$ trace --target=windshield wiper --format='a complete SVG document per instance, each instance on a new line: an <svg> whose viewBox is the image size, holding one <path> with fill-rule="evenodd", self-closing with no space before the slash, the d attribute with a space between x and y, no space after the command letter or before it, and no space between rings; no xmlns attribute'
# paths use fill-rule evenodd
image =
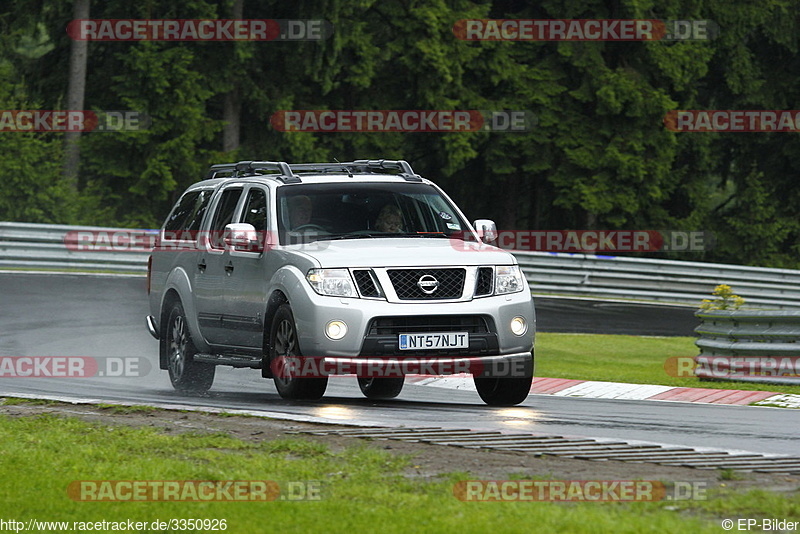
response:
<svg viewBox="0 0 800 534"><path fill-rule="evenodd" d="M315 236L315 240L337 240L352 239L375 238L406 238L410 237L421 238L438 238L442 237L447 238L448 236L442 232L418 232L390 233L378 232L376 233L344 233Z"/></svg>
<svg viewBox="0 0 800 534"><path fill-rule="evenodd" d="M355 239L371 238L378 237L383 237L378 235L370 234L362 234L341 233L337 234L331 234L317 237L317 240L332 240Z"/></svg>
<svg viewBox="0 0 800 534"><path fill-rule="evenodd" d="M445 233L441 232L406 232L408 233L389 234L390 237L412 237L433 238L437 238L442 237L446 238L448 237Z"/></svg>
<svg viewBox="0 0 800 534"><path fill-rule="evenodd" d="M337 241L341 239L358 239L381 238L410 237L448 237L448 235L443 232L404 232L400 233L382 232L378 232L373 234L331 234L316 236L315 235L316 241Z"/></svg>

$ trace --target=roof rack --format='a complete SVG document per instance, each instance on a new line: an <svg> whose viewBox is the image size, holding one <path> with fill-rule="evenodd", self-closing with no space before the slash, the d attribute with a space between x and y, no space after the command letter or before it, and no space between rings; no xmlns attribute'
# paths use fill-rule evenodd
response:
<svg viewBox="0 0 800 534"><path fill-rule="evenodd" d="M241 161L237 163L212 165L209 170L206 176L207 179L215 178L218 174L225 173L229 173L230 177L240 177L257 175L257 171L265 170L268 171L276 171L277 178L285 183L298 183L301 181L299 177L293 173L290 167L286 162L264 161Z"/></svg>
<svg viewBox="0 0 800 534"><path fill-rule="evenodd" d="M397 170L402 171L397 175L408 181L421 182L422 178L414 172L409 163L404 160L357 160L348 162L289 164L285 162L263 161L242 161L237 163L212 165L207 174L206 179L216 178L218 174L227 174L231 177L237 177L252 176L262 170L275 171L277 179L285 183L301 183L301 178L293 173L299 171L324 173L333 172L344 172L351 176L355 173L362 172L372 172L386 170Z"/></svg>
<svg viewBox="0 0 800 534"><path fill-rule="evenodd" d="M417 182L422 180L421 176L415 174L412 168L408 162L404 160L357 160L352 163L358 166L366 166L369 170L380 169L394 169L402 171L399 175L408 181L413 181Z"/></svg>

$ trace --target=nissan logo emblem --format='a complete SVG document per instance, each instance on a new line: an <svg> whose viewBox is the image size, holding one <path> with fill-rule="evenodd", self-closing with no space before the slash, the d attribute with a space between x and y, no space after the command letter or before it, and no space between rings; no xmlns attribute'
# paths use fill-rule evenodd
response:
<svg viewBox="0 0 800 534"><path fill-rule="evenodd" d="M423 293L430 295L436 291L439 285L439 283L437 279L430 275L424 275L418 279L417 285Z"/></svg>

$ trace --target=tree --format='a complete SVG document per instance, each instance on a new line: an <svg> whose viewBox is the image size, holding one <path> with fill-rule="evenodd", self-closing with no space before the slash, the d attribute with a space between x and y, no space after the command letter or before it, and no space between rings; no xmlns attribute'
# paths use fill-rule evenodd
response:
<svg viewBox="0 0 800 534"><path fill-rule="evenodd" d="M67 109L72 111L84 109L84 102L88 54L88 40L72 40L69 64L69 79L66 99ZM80 163L80 143L81 131L69 132L64 133L65 155L63 172L65 178L72 187L77 191L77 179ZM74 0L73 15L74 20L88 19L90 11L90 0Z"/></svg>
<svg viewBox="0 0 800 534"><path fill-rule="evenodd" d="M27 132L1 132L0 150L0 221L59 223L73 222L76 218L78 199L76 194L61 177L61 144L59 139L46 134ZM0 110L36 109L36 102L29 101L22 83L6 83L0 85ZM0 79L9 80L17 79L17 73L9 62L0 60Z"/></svg>
<svg viewBox="0 0 800 534"><path fill-rule="evenodd" d="M224 95L223 118L224 123L223 130L222 152L230 152L239 148L240 142L241 112L241 95L240 76L233 72L230 79L233 85L231 89ZM231 10L231 18L235 20L243 19L244 0L233 0L233 6ZM239 56L238 43L233 43L233 60L235 63Z"/></svg>
<svg viewBox="0 0 800 534"><path fill-rule="evenodd" d="M536 5L518 0L357 0L299 0L295 2L244 2L240 0L188 0L180 5L164 0L135 4L118 0L93 4L94 18L200 18L325 19L335 26L329 41L208 43L186 42L93 42L88 50L85 108L99 110L128 109L148 114L153 123L144 131L86 134L80 142L82 162L77 181L83 222L152 226L161 220L179 193L212 163L242 159L302 161L384 157L409 159L418 171L440 183L470 215L494 218L505 229L563 229L567 228L711 230L718 236L715 250L683 258L797 267L800 236L798 219L800 151L796 134L756 134L674 133L663 126L665 113L680 109L792 109L798 100L797 0L722 1L667 0L658 4L633 0L546 0ZM6 90L46 109L62 109L71 41L64 32L74 6L54 0L8 0L0 10L0 46L20 82L1 82ZM276 131L268 126L273 112L296 109L379 110L383 109L531 111L538 121L532 130L516 133L305 133ZM720 26L720 34L711 41L597 42L466 42L453 37L454 22L473 18L574 19L712 19ZM20 136L2 149L25 151L19 161L42 161L54 148L47 136Z"/></svg>

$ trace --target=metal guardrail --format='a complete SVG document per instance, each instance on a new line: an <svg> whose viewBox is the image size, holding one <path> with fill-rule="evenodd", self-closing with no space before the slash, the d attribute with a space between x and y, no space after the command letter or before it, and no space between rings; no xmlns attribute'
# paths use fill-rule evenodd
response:
<svg viewBox="0 0 800 534"><path fill-rule="evenodd" d="M783 309L800 309L800 270L778 269L698 262L624 257L609 257L579 254L514 251L534 294L549 294L648 300L685 304L698 307L703 299L709 299L714 288L720 284L729 284L736 293L744 298L748 307Z"/></svg>
<svg viewBox="0 0 800 534"><path fill-rule="evenodd" d="M695 376L707 378L754 382L800 385L800 311L752 310L699 310L695 315L701 319L701 323L695 330L699 337L696 342L702 353L696 359Z"/></svg>
<svg viewBox="0 0 800 534"><path fill-rule="evenodd" d="M144 230L131 230L103 227L85 227L23 223L0 222L0 269L22 269L27 268L53 270L97 271L104 272L145 274L149 253L137 251L91 250L87 247L78 247L75 241L67 238L78 232L105 232L109 235L120 232L130 235L141 235L149 233Z"/></svg>
<svg viewBox="0 0 800 534"><path fill-rule="evenodd" d="M800 309L800 270L776 269L684 261L540 252L512 251L517 258L534 294L546 294L659 301L698 306L702 299L709 298L716 285L725 283L746 300L747 306L782 309ZM147 252L81 250L77 247L67 246L66 235L84 231L126 232L132 234L151 234L153 231L98 227L85 227L24 223L0 222L0 268L78 269L133 273L145 273Z"/></svg>

